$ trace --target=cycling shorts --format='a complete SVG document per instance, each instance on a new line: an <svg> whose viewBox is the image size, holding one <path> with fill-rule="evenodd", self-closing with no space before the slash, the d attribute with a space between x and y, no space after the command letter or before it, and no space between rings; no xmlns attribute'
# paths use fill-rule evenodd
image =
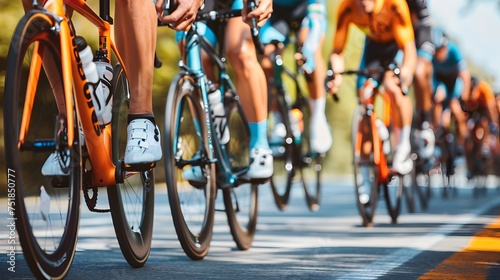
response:
<svg viewBox="0 0 500 280"><path fill-rule="evenodd" d="M433 84L434 88L433 95L434 96L439 88L444 89L446 93L446 97L443 103L443 109L448 107L451 100L460 98L464 88L463 80L456 75L452 77L451 76L439 77L438 75L434 75L433 80Z"/></svg>
<svg viewBox="0 0 500 280"><path fill-rule="evenodd" d="M397 45L394 41L387 43L379 43L372 40L367 36L365 40L365 45L359 69L369 68L375 65L386 65L394 61L397 65L401 65L403 60L403 52L399 49ZM359 90L365 83L367 78L363 76L357 76L357 89ZM383 72L379 76L373 77L379 84L383 82Z"/></svg>

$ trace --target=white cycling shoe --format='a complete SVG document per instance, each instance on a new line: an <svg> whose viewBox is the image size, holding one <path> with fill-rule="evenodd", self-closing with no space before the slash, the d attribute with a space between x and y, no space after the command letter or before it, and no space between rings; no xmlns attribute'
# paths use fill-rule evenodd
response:
<svg viewBox="0 0 500 280"><path fill-rule="evenodd" d="M250 152L250 164L248 172L244 176L244 178L252 180L253 179L266 179L270 178L273 174L273 157L271 149L256 148L252 148Z"/></svg>
<svg viewBox="0 0 500 280"><path fill-rule="evenodd" d="M70 173L62 171L64 166L64 170L65 169L69 167L70 159L70 150L66 149L64 153L66 153L66 157L61 157L59 153L59 152L56 151L51 154L50 155L47 159L42 167L41 171L42 175L47 176L66 176Z"/></svg>
<svg viewBox="0 0 500 280"><path fill-rule="evenodd" d="M402 175L406 175L410 173L412 171L413 167L413 160L410 158L411 148L410 144L406 142L402 142L404 143L400 143L395 153L393 158L392 165L393 170Z"/></svg>
<svg viewBox="0 0 500 280"><path fill-rule="evenodd" d="M160 138L160 133L159 128L147 119L136 119L131 121L127 128L128 138L125 153L124 163L129 165L138 164L144 164L156 162L160 160L162 156L162 152Z"/></svg>

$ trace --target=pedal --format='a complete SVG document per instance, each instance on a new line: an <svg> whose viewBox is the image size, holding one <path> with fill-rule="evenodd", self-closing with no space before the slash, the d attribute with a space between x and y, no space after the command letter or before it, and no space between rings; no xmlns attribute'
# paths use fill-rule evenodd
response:
<svg viewBox="0 0 500 280"><path fill-rule="evenodd" d="M125 164L123 160L119 160L118 164L116 166L115 177L116 183L123 183L127 172L148 172L155 168L156 166L156 162L154 162L150 164L139 164L129 165Z"/></svg>

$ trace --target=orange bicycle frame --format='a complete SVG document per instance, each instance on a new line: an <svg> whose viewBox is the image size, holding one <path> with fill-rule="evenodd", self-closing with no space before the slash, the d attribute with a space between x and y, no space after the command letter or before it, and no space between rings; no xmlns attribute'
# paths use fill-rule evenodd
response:
<svg viewBox="0 0 500 280"><path fill-rule="evenodd" d="M384 125L388 126L390 121L390 112L391 108L390 103L390 99L388 95L380 92L375 88L370 80L367 80L364 87L371 87L372 94L369 97L365 98L360 97L360 102L363 107L372 107L372 112L369 114L364 113L362 117L359 121L359 126L366 125L366 118L369 118L369 124L371 127L371 134L373 149L374 163L377 167L379 172L379 183L387 183L389 176L389 170L386 157L382 149L382 142L380 138L376 123L377 115L374 110L375 100L377 96L380 96L383 103L382 110L382 116L381 120L383 121ZM361 155L363 144L363 131L358 128L354 150L356 155Z"/></svg>
<svg viewBox="0 0 500 280"><path fill-rule="evenodd" d="M105 50L109 57L109 47L113 51L119 63L124 66L123 62L111 37L111 28L110 23L104 20L83 0L55 0L46 7L48 17L52 19L54 25L58 31L60 37L61 65L67 123L67 127L75 127L74 109L75 107L84 133L86 145L92 165L92 185L98 187L116 184L116 167L112 161L111 148L111 126L109 125L103 128L99 126L91 98L88 85L74 40L75 36L70 30L70 20L67 16L65 5L68 5L98 28L99 36L99 49ZM34 99L36 86L43 61L43 49L35 45L33 58L31 62L29 78L29 82L32 86L27 88L26 101L24 107L19 139L19 146L24 143L29 125ZM68 147L72 148L75 137L75 131L68 128Z"/></svg>

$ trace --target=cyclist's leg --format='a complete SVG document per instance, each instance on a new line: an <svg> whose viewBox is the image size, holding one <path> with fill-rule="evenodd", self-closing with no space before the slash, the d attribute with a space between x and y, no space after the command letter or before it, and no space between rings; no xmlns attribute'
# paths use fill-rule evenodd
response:
<svg viewBox="0 0 500 280"><path fill-rule="evenodd" d="M153 1L147 0L120 0L116 2L115 13L115 31L116 43L126 67L130 85L131 97L128 133L129 137L125 155L125 163L130 164L149 163L159 161L162 156L159 130L155 123L152 106L152 93L157 22L157 18Z"/></svg>
<svg viewBox="0 0 500 280"><path fill-rule="evenodd" d="M251 164L247 176L252 179L269 178L273 173L272 155L267 138L267 106L262 106L262 104L267 104L267 89L265 75L258 61L255 48L251 38L251 34L248 25L239 18L234 18L229 20L226 32L232 36L226 36L226 49L228 52L228 57L235 71L237 88L241 101L244 106L245 114L248 119L250 128L250 141L249 146L251 150L250 155L253 160Z"/></svg>
<svg viewBox="0 0 500 280"><path fill-rule="evenodd" d="M306 79L310 96L309 104L311 108L310 129L310 142L312 150L319 153L324 153L328 151L332 144L332 135L325 115L326 95L323 84L326 73L326 67L322 55L322 46L325 38L327 21L326 18L326 3L314 4L308 6L305 17L302 22L299 34L299 43L302 47L302 53L306 58L306 62L301 66L310 79Z"/></svg>
<svg viewBox="0 0 500 280"><path fill-rule="evenodd" d="M393 113L391 117L394 119L397 118L397 120L393 122L395 129L400 131L398 142L393 160L393 168L398 172L402 174L406 174L410 172L413 166L412 161L409 157L411 152L410 135L411 137L411 127L413 115L413 106L410 97L403 95L399 83L399 79L394 76L394 72L390 71L385 74L384 81L384 86L386 91L389 95L394 105L390 107ZM395 59L396 61L400 60L398 54Z"/></svg>

